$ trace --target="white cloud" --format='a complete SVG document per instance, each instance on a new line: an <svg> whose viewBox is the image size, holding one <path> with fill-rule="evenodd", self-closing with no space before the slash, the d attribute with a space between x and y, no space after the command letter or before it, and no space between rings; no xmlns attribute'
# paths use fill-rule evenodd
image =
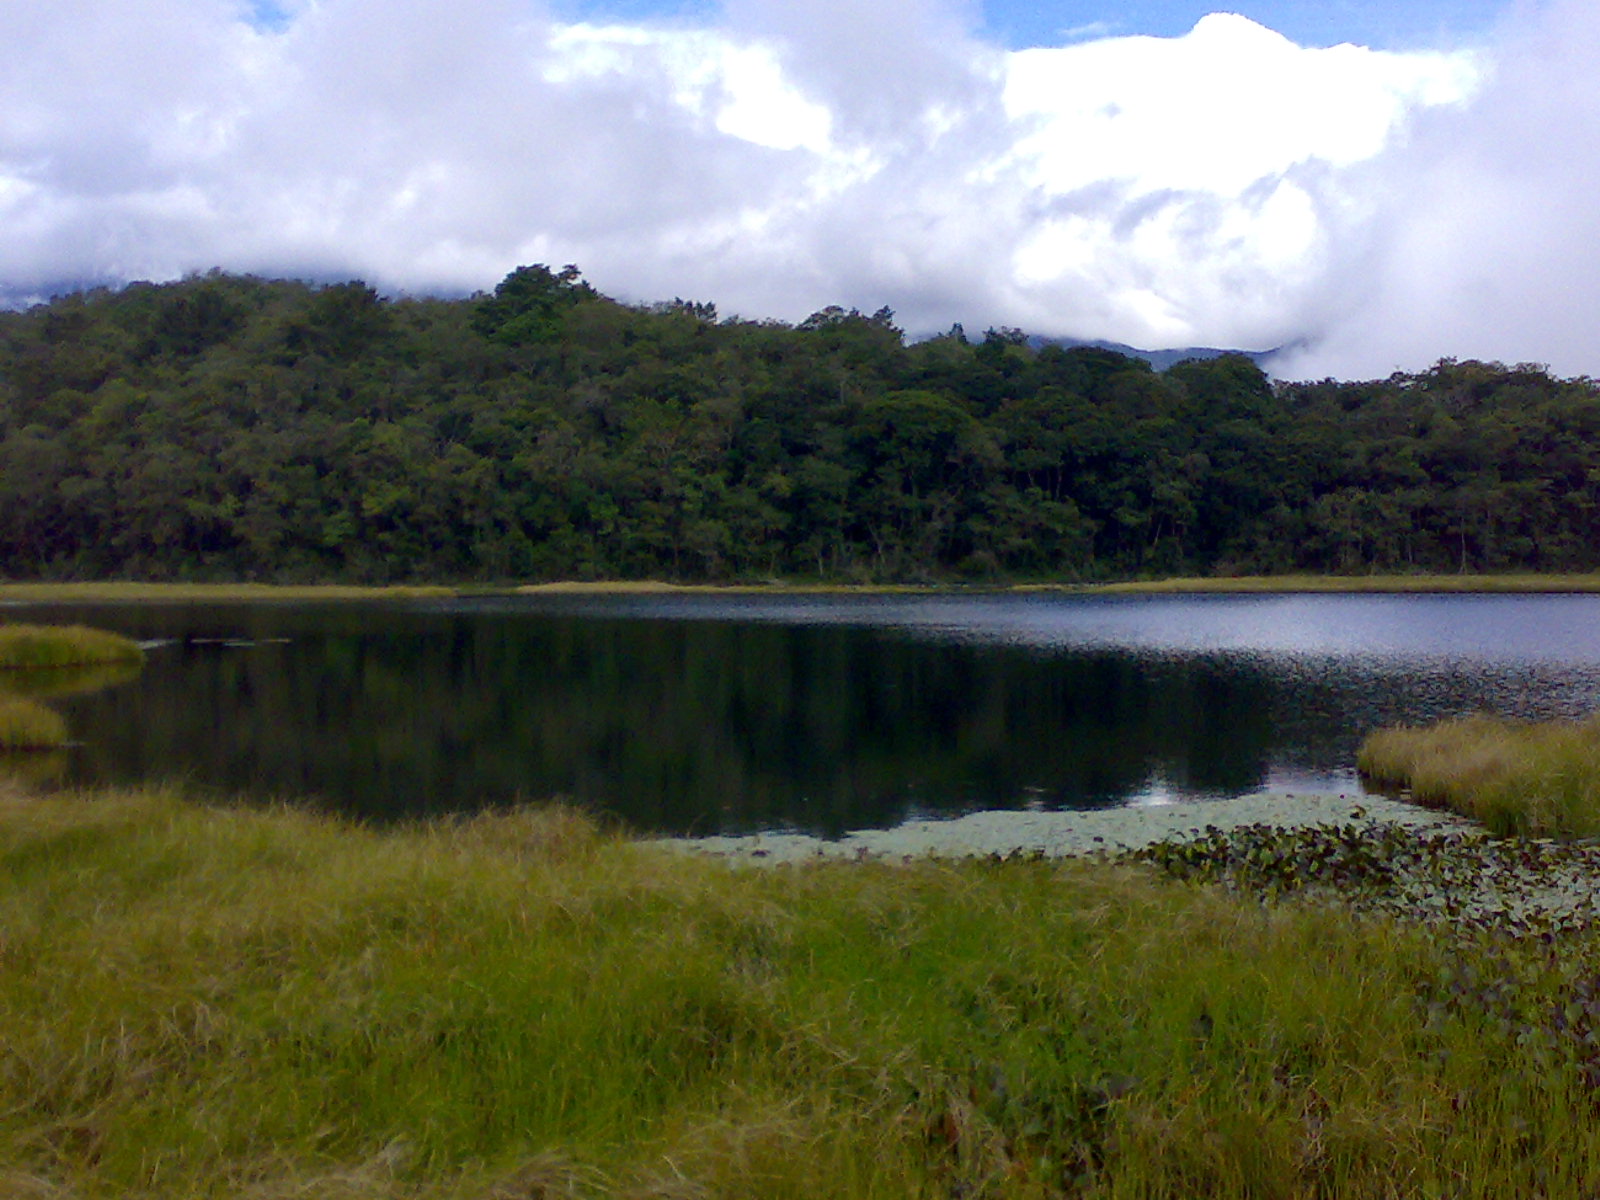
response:
<svg viewBox="0 0 1600 1200"><path fill-rule="evenodd" d="M1008 54L976 37L976 7L930 0L730 0L715 27L563 25L522 0L312 0L275 6L288 20L260 28L243 0L10 0L0 8L0 229L0 294L27 295L60 281L166 278L207 266L348 278L411 291L487 289L519 262L578 262L601 290L638 299L691 295L749 315L797 318L827 303L894 306L910 329L1013 324L1040 332L1160 344L1268 345L1318 333L1327 356L1360 339L1368 279L1401 296L1410 270L1436 270L1469 228L1511 250L1538 234L1496 217L1505 205L1541 206L1546 178L1563 165L1548 154L1475 149L1470 131L1554 49L1527 43L1473 107L1483 64L1468 54L1385 54L1349 46L1307 50L1239 16L1212 15L1183 39L1117 38ZM1446 332L1466 300L1438 305L1434 354L1453 352ZM1505 135L1526 136L1518 100L1503 103ZM1430 181L1407 183L1404 166L1427 161ZM1572 97L1546 96L1552 121Z"/></svg>
<svg viewBox="0 0 1600 1200"><path fill-rule="evenodd" d="M1076 308L1105 335L1144 345L1220 344L1265 347L1296 337L1301 294L1315 287L1331 251L1323 209L1343 204L1341 170L1381 152L1417 110L1462 100L1475 86L1480 68L1469 55L1385 54L1350 46L1306 50L1240 16L1215 13L1181 39L1126 38L1013 54L1005 93L1008 110L1021 134L1009 159L1038 200L1036 211L1020 230L1013 260L1014 300L1027 327Z"/></svg>
<svg viewBox="0 0 1600 1200"><path fill-rule="evenodd" d="M1600 374L1600 132L1600 92L1592 67L1600 50L1600 11L1584 0L1562 0L1500 46L1494 76L1470 104L1428 115L1408 140L1371 163L1358 183L1374 206L1349 232L1358 253L1328 279L1327 309L1312 324L1312 346L1282 364L1291 375L1379 375L1424 367L1442 355L1546 363L1563 374Z"/></svg>
<svg viewBox="0 0 1600 1200"><path fill-rule="evenodd" d="M1418 107L1457 100L1470 90L1476 74L1471 60L1459 56L1383 54L1350 46L1308 51L1239 15L1213 13L1181 39L1118 38L1058 49L1025 50L1011 56L1006 89L1007 110L1022 123L1033 117L1035 129L1019 141L1018 154L1033 158L1040 181L1061 192L1109 178L1133 181L1143 191L1182 189L1236 195L1263 177L1311 158L1342 166L1370 157L1383 148L1401 117Z"/></svg>

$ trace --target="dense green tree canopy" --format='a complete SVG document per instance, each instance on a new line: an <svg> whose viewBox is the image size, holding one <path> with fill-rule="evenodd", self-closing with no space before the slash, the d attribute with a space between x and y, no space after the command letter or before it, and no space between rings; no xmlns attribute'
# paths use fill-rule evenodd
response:
<svg viewBox="0 0 1600 1200"><path fill-rule="evenodd" d="M116 577L382 581L598 578L914 580L1089 579L1174 572L1600 569L1600 386L1526 366L1443 361L1427 372L1368 382L1275 384L1244 356L1185 361L1160 374L1142 360L1095 348L1035 347L1016 330L992 330L975 342L960 330L908 346L891 313L825 308L798 325L720 317L710 301L624 306L594 291L574 268L519 267L489 295L464 300L384 299L360 281L324 286L213 273L176 283L79 293L0 318L0 572L12 577Z"/></svg>

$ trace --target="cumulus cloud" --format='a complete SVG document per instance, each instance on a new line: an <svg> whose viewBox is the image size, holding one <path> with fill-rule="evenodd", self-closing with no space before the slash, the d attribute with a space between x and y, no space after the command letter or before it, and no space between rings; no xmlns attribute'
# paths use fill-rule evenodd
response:
<svg viewBox="0 0 1600 1200"><path fill-rule="evenodd" d="M1418 121L1407 140L1373 159L1352 186L1368 197L1370 212L1348 230L1352 251L1325 282L1324 311L1308 313L1309 346L1279 364L1291 376L1376 376L1423 367L1442 355L1544 363L1563 374L1600 374L1600 157L1600 93L1592 66L1600 52L1600 11L1584 0L1564 0L1548 9L1537 22L1509 34L1498 49L1492 76L1470 104L1433 112Z"/></svg>
<svg viewBox="0 0 1600 1200"><path fill-rule="evenodd" d="M1590 233L1588 196L1558 133L1597 147L1593 98L1580 70L1600 20L1570 2L1501 56L1303 48L1242 17L1216 13L1183 38L1104 38L1010 53L982 39L976 6L947 0L727 0L715 23L606 25L564 23L525 0L298 0L273 5L270 23L246 0L11 0L0 9L0 295L16 300L72 283L170 277L211 267L325 278L363 277L388 290L461 292L489 288L519 262L579 263L598 288L625 298L695 297L747 315L798 318L826 304L891 305L912 331L992 324L1147 345L1308 343L1297 363L1340 373L1455 352L1561 360L1530 319L1493 322L1502 304L1529 309L1552 281L1593 311L1596 292L1564 237Z"/></svg>
<svg viewBox="0 0 1600 1200"><path fill-rule="evenodd" d="M1013 160L1039 202L1021 227L1013 258L1013 296L1033 324L1071 305L1131 333L1138 344L1274 346L1296 335L1305 294L1314 289L1332 254L1330 212L1348 204L1343 172L1383 150L1415 112L1462 100L1475 86L1479 68L1470 56L1382 54L1348 45L1307 50L1242 17L1215 13L1180 39L1125 38L1013 55L1006 88L1010 111L1033 129L1018 139Z"/></svg>

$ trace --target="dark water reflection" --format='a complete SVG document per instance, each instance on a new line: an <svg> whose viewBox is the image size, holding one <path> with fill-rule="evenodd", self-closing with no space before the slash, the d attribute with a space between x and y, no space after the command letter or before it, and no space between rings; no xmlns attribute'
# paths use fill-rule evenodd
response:
<svg viewBox="0 0 1600 1200"><path fill-rule="evenodd" d="M310 797L367 817L403 816L557 795L576 797L651 831L793 829L832 833L981 808L1089 808L1262 790L1354 790L1350 770L1358 741L1377 724L1485 709L1521 716L1579 715L1600 706L1600 597L1019 597L811 598L644 596L316 605L295 604L14 606L16 618L82 621L161 640L136 681L56 702L84 741L66 771L78 782L180 777L199 787L262 797Z"/></svg>

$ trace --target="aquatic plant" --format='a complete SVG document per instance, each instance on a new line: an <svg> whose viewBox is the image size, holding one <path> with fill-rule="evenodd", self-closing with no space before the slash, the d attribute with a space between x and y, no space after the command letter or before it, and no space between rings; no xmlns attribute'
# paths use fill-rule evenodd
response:
<svg viewBox="0 0 1600 1200"><path fill-rule="evenodd" d="M1326 902L1340 909L1427 924L1433 945L1448 953L1414 980L1413 1001L1427 1027L1455 1020L1486 1023L1520 1047L1527 1061L1566 1073L1600 1103L1600 845L1496 838L1479 833L1424 831L1386 823L1284 829L1263 824L1226 829L1209 827L1198 836L1122 852L1119 861L1147 863L1178 879L1215 885L1274 902L1291 898Z"/></svg>
<svg viewBox="0 0 1600 1200"><path fill-rule="evenodd" d="M1583 721L1525 722L1479 714L1420 727L1394 727L1372 733L1358 751L1357 767L1371 786L1397 791L1419 804L1450 809L1483 823L1490 831L1502 835L1572 838L1600 837L1600 716Z"/></svg>
<svg viewBox="0 0 1600 1200"><path fill-rule="evenodd" d="M14 623L0 625L0 670L60 668L99 663L142 662L143 651L137 642L115 633L79 625L59 626Z"/></svg>
<svg viewBox="0 0 1600 1200"><path fill-rule="evenodd" d="M1221 885L1231 890L1271 899L1301 895L1330 898L1344 908L1402 919L1445 920L1456 926L1505 928L1510 921L1586 925L1600 917L1600 846L1495 837L1476 831L1420 830L1389 822L1367 821L1308 827L1286 827L1263 823L1220 829L1210 825L1193 837L1175 839L1121 852L1114 861L1150 864L1179 879Z"/></svg>
<svg viewBox="0 0 1600 1200"><path fill-rule="evenodd" d="M55 711L36 701L25 698L0 696L0 750L35 750L56 748L64 745L69 737L65 720Z"/></svg>
<svg viewBox="0 0 1600 1200"><path fill-rule="evenodd" d="M1479 832L1420 830L1385 822L1293 828L1259 824L1223 829L1209 827L1198 835L1119 852L1112 862L1150 864L1169 876L1271 901L1299 899L1331 903L1346 912L1428 924L1454 937L1487 935L1545 941L1570 932L1600 929L1600 845L1498 837Z"/></svg>

